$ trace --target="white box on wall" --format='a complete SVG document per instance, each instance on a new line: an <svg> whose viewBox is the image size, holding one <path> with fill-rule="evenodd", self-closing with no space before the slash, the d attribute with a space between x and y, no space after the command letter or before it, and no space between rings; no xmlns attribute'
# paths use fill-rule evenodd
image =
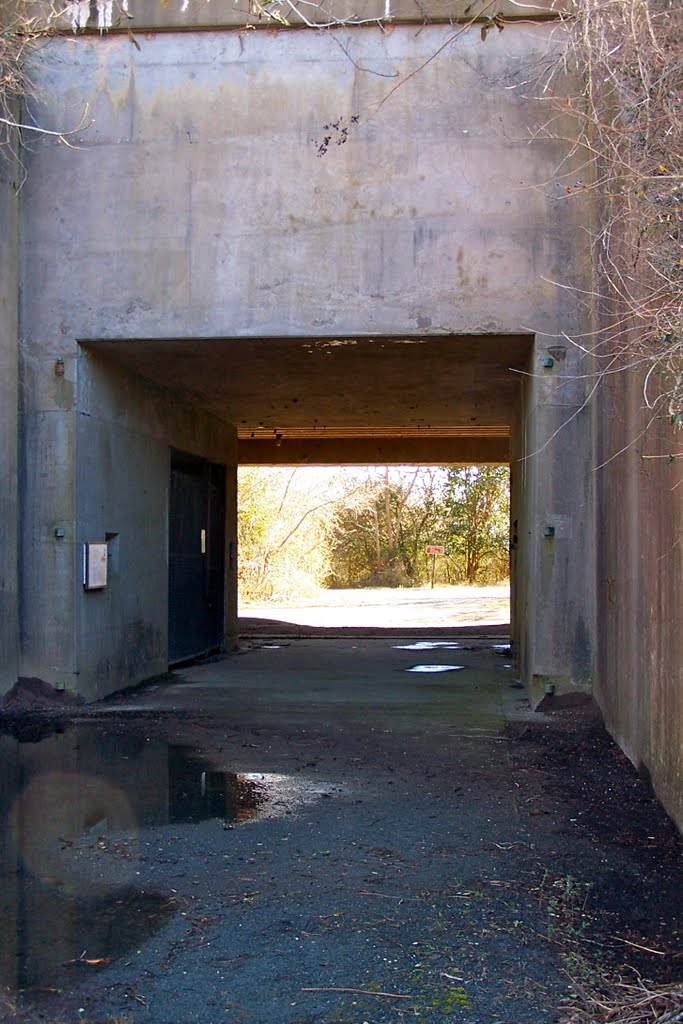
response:
<svg viewBox="0 0 683 1024"><path fill-rule="evenodd" d="M83 547L83 581L84 589L89 590L101 589L107 586L108 545L104 543L85 543Z"/></svg>

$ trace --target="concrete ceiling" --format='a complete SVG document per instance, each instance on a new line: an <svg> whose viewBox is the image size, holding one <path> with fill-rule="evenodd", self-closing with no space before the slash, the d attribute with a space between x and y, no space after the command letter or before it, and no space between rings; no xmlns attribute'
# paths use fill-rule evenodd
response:
<svg viewBox="0 0 683 1024"><path fill-rule="evenodd" d="M520 382L519 371L526 369L532 338L524 335L470 336L416 338L369 338L313 339L309 338L101 341L84 344L84 348L96 352L169 389L180 392L217 417L234 424L241 439L249 441L275 437L298 440L329 438L409 438L507 437Z"/></svg>
<svg viewBox="0 0 683 1024"><path fill-rule="evenodd" d="M526 368L531 340L529 335L481 336L468 335L421 338L298 338L107 341L84 343L83 347L179 394L238 430L241 463L446 462L502 462L508 460L510 425L521 379L519 372Z"/></svg>

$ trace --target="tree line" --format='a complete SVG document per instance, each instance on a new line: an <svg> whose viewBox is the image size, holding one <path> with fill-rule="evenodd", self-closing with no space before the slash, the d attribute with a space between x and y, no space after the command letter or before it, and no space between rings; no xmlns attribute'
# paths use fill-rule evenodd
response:
<svg viewBox="0 0 683 1024"><path fill-rule="evenodd" d="M501 466L471 466L463 467L368 467L329 471L308 469L245 467L240 469L238 534L240 599L254 601L311 595L320 587L422 586L434 579L437 584L493 584L509 576L509 469ZM428 545L442 546L445 553L434 560L426 551Z"/></svg>

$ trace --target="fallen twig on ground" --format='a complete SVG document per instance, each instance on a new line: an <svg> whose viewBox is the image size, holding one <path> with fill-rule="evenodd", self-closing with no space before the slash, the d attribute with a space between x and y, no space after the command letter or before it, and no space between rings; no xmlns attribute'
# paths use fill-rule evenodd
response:
<svg viewBox="0 0 683 1024"><path fill-rule="evenodd" d="M609 936L609 937L639 950L660 956L666 956L669 954L665 951L657 950L631 941L618 936Z"/></svg>
<svg viewBox="0 0 683 1024"><path fill-rule="evenodd" d="M388 899L392 899L401 901L408 900L419 900L420 897L403 896L367 891L358 891L357 895L362 896L371 896Z"/></svg>
<svg viewBox="0 0 683 1024"><path fill-rule="evenodd" d="M85 949L79 956L70 960L65 962L63 966L69 966L78 964L82 964L96 966L105 966L111 963L111 957L87 957Z"/></svg>
<svg viewBox="0 0 683 1024"><path fill-rule="evenodd" d="M408 995L361 989L348 987L306 987L301 989L302 992L325 992L348 993L360 994L379 997L395 999L410 999L414 997Z"/></svg>

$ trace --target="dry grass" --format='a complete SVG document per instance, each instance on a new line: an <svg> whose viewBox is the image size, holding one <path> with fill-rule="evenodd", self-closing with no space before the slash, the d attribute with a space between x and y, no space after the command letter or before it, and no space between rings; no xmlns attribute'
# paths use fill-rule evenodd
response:
<svg viewBox="0 0 683 1024"><path fill-rule="evenodd" d="M683 1021L683 984L671 986L653 986L639 977L633 983L622 979L603 979L597 991L589 991L574 980L574 993L571 1004L562 1020L562 1024L676 1024Z"/></svg>

